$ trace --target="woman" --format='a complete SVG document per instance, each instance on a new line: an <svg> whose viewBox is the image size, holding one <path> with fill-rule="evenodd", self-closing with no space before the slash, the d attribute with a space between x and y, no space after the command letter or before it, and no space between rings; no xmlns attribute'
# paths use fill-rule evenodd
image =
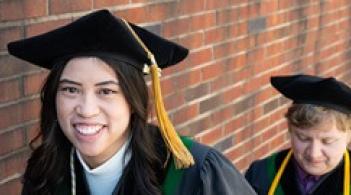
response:
<svg viewBox="0 0 351 195"><path fill-rule="evenodd" d="M177 63L185 58L188 51L184 48L123 20L116 18L105 9L87 15L68 25L35 37L10 43L8 46L10 54L45 68L51 69L41 93L42 104L40 134L42 141L39 147L35 148L29 161L24 176L23 194L168 194L255 194L232 164L216 151L183 137L178 137L164 110L159 83L159 66L163 68ZM144 73L151 73L156 114L160 128L147 123L149 115L147 86L143 77Z"/></svg>
<svg viewBox="0 0 351 195"><path fill-rule="evenodd" d="M294 100L286 115L290 137L291 148L281 151L261 160L255 161L249 168L245 176L258 194L306 195L345 194L350 194L350 174L349 151L346 149L350 141L351 131L351 106L350 102L351 94L351 89L346 85L332 78L323 78L307 75L295 75L291 76L278 76L271 79L272 85L287 97Z"/></svg>

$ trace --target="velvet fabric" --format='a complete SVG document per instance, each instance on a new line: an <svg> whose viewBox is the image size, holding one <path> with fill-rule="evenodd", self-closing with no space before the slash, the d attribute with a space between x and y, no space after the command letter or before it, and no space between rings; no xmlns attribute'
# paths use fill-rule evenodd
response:
<svg viewBox="0 0 351 195"><path fill-rule="evenodd" d="M332 77L325 78L309 75L293 75L291 76L279 76L271 77L271 84L281 93L286 97L292 100L294 104L311 104L321 106L340 111L347 114L351 114L351 89L345 84L339 81Z"/></svg>
<svg viewBox="0 0 351 195"><path fill-rule="evenodd" d="M50 69L57 59L70 58L77 56L86 56L93 55L97 53L102 54L113 54L117 58L143 71L144 64L150 64L148 55L132 34L125 23L121 19L114 16L107 10L99 10L84 16L69 24L43 34L29 38L12 42L8 44L8 49L9 53L21 59L45 68ZM143 28L131 23L129 23L132 28L138 35L151 52L153 53L160 68L164 68L177 63L184 59L188 53L187 49L173 42L167 40Z"/></svg>

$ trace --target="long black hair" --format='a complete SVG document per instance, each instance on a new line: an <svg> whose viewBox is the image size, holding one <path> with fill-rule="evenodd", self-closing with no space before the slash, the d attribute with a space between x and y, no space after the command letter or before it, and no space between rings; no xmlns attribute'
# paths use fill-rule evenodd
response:
<svg viewBox="0 0 351 195"><path fill-rule="evenodd" d="M94 56L102 60L107 64L115 71L119 81L121 89L132 111L129 127L132 134L131 143L128 149L133 153L130 161L124 172L120 182L119 194L161 194L161 186L165 172L164 166L168 152L157 128L147 123L149 112L149 97L146 83L142 72L129 64L121 61L110 55L106 55L94 54ZM41 140L40 146L35 147L29 161L24 176L23 181L26 194L53 194L59 185L65 180L70 177L69 172L69 155L72 145L63 133L57 121L56 105L55 101L60 78L65 67L69 59L63 59L57 61L51 70L41 91L41 100L42 106L41 111L40 130L39 135L32 140L31 145L33 148L36 141Z"/></svg>

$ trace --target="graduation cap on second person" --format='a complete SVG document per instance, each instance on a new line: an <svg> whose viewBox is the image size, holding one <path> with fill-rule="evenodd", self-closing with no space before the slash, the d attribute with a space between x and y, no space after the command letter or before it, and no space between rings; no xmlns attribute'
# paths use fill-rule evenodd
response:
<svg viewBox="0 0 351 195"><path fill-rule="evenodd" d="M99 10L84 16L69 24L59 28L40 35L21 40L15 41L8 44L8 49L9 53L19 58L44 68L51 69L56 61L62 59L69 59L73 57L107 53L147 74L150 73L152 80L152 88L154 96L156 113L163 138L168 148L174 157L176 168L185 168L194 164L194 160L191 154L184 145L177 134L165 110L162 97L159 78L160 68L165 68L179 62L185 58L188 53L187 49L173 42L167 40L143 28L116 17L107 10Z"/></svg>
<svg viewBox="0 0 351 195"><path fill-rule="evenodd" d="M325 78L309 75L290 75L288 76L277 76L271 77L271 84L281 93L286 97L292 100L296 104L311 104L325 107L339 111L347 114L351 114L351 88L345 84L339 81L332 77Z"/></svg>

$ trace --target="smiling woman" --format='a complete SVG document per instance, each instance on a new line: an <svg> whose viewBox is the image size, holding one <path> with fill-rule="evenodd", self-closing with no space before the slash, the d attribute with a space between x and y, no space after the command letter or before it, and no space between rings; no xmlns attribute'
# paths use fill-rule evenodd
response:
<svg viewBox="0 0 351 195"><path fill-rule="evenodd" d="M118 83L117 76L114 70L103 61L98 58L91 57L72 58L67 64L61 76L56 99L58 121L65 135L76 148L79 153L90 167L94 168L100 165L115 154L122 146L126 141L129 135L128 127L131 113L129 105Z"/></svg>
<svg viewBox="0 0 351 195"><path fill-rule="evenodd" d="M115 17L108 10L101 10L82 17L70 24L38 36L10 43L8 46L10 54L40 66L51 70L43 87L41 95L42 104L40 133L37 138L42 140L41 145L34 150L27 166L24 176L23 194L80 194L105 195L112 194L131 195L138 194L147 195L170 194L233 194L248 195L255 194L243 177L225 157L214 149L197 143L186 137L178 136L165 111L162 100L159 79L161 69L176 64L185 58L188 52L186 48L162 38L142 28ZM143 76L150 73L156 113L159 127L149 123L149 98L147 86Z"/></svg>

